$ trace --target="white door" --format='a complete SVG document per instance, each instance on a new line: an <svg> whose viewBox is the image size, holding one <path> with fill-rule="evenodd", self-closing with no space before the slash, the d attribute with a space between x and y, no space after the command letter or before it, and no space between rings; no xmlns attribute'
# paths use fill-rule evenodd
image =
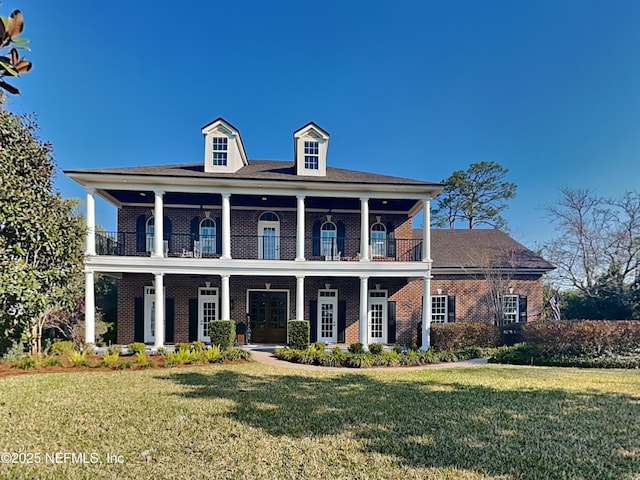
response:
<svg viewBox="0 0 640 480"><path fill-rule="evenodd" d="M211 321L218 319L218 289L202 287L198 291L198 315L199 319L198 336L198 340L204 342L210 342L210 338L209 329Z"/></svg>
<svg viewBox="0 0 640 480"><path fill-rule="evenodd" d="M387 344L387 290L373 290L369 292L368 307L368 344L378 343Z"/></svg>
<svg viewBox="0 0 640 480"><path fill-rule="evenodd" d="M144 343L153 343L155 340L155 287L145 287L144 304Z"/></svg>
<svg viewBox="0 0 640 480"><path fill-rule="evenodd" d="M318 341L329 343L337 343L338 299L337 290L319 290L318 295L317 318L317 335Z"/></svg>
<svg viewBox="0 0 640 480"><path fill-rule="evenodd" d="M280 260L280 225L279 221L261 221L259 222L258 235L258 241L259 259L272 260Z"/></svg>

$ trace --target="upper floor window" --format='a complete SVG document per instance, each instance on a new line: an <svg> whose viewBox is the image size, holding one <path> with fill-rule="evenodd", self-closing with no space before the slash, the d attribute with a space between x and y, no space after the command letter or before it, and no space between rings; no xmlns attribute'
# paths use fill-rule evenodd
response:
<svg viewBox="0 0 640 480"><path fill-rule="evenodd" d="M146 236L146 252L154 252L154 217L149 217L146 222L145 232Z"/></svg>
<svg viewBox="0 0 640 480"><path fill-rule="evenodd" d="M270 260L278 260L280 257L280 225L278 216L272 212L263 212L259 218L258 225L258 242L259 240L258 251L259 259Z"/></svg>
<svg viewBox="0 0 640 480"><path fill-rule="evenodd" d="M447 295L431 295L432 316L431 323L446 323L448 315L447 306Z"/></svg>
<svg viewBox="0 0 640 480"><path fill-rule="evenodd" d="M319 166L319 142L315 141L304 141L304 168L310 170L318 170Z"/></svg>
<svg viewBox="0 0 640 480"><path fill-rule="evenodd" d="M212 140L213 141L212 148L213 156L212 161L212 165L217 166L227 166L228 144L228 137L213 137Z"/></svg>
<svg viewBox="0 0 640 480"><path fill-rule="evenodd" d="M199 233L200 245L201 253L215 254L217 241L216 240L216 225L214 220L210 218L203 218L199 225Z"/></svg>
<svg viewBox="0 0 640 480"><path fill-rule="evenodd" d="M503 314L504 320L504 324L515 323L519 321L519 295L504 295L502 298Z"/></svg>
<svg viewBox="0 0 640 480"><path fill-rule="evenodd" d="M335 224L331 221L327 221L322 224L320 231L320 256L329 256L333 257L339 255L337 248L337 228Z"/></svg>
<svg viewBox="0 0 640 480"><path fill-rule="evenodd" d="M371 254L374 256L386 256L386 239L387 235L386 228L382 223L378 222L373 224L371 228Z"/></svg>

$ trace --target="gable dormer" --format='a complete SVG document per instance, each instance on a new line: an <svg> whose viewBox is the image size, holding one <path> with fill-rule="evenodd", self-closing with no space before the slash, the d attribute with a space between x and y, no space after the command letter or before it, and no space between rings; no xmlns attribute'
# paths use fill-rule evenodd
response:
<svg viewBox="0 0 640 480"><path fill-rule="evenodd" d="M296 170L296 174L300 176L326 176L326 160L329 138L329 134L315 123L311 122L294 132L294 155Z"/></svg>
<svg viewBox="0 0 640 480"><path fill-rule="evenodd" d="M238 130L229 123L220 117L202 128L202 133L205 139L204 171L212 173L235 173L244 166L248 165L246 153Z"/></svg>

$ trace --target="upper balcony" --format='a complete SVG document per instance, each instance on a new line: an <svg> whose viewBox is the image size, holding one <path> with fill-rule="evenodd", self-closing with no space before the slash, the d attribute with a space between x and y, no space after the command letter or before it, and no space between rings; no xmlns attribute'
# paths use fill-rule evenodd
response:
<svg viewBox="0 0 640 480"><path fill-rule="evenodd" d="M238 235L230 234L231 258L241 260L290 260L296 260L297 237L276 235ZM309 261L349 261L356 262L361 259L361 238L314 236L304 238L304 258ZM195 258L220 258L222 253L220 235L202 235L171 233L163 235L163 257ZM155 239L153 235L133 232L96 232L96 254L111 256L134 256L139 257L150 256L155 250ZM422 239L387 237L383 239L373 239L368 246L369 260L381 262L422 262Z"/></svg>

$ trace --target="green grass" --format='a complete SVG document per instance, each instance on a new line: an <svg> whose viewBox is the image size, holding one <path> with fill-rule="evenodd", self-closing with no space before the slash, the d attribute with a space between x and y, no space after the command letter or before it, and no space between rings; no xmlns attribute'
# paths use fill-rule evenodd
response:
<svg viewBox="0 0 640 480"><path fill-rule="evenodd" d="M0 451L5 452L75 452L98 453L102 465L0 465L0 477L16 479L153 478L288 479L309 478L380 479L403 478L482 479L637 479L640 472L640 375L635 371L498 366L414 371L367 371L349 372L305 371L254 363L157 370L24 375L0 379ZM124 465L106 463L106 454L123 455Z"/></svg>

